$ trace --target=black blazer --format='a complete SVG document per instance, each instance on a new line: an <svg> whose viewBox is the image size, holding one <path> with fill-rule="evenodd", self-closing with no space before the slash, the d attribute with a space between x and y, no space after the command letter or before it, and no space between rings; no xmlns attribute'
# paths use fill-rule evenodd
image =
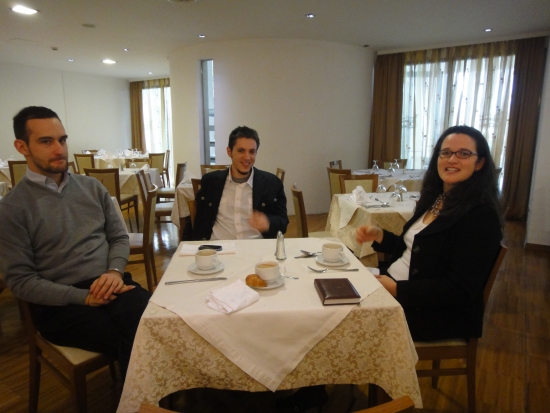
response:
<svg viewBox="0 0 550 413"><path fill-rule="evenodd" d="M490 272L498 254L502 233L498 214L492 206L485 204L476 206L464 215L450 217L440 216L415 236L412 248L408 281L397 281L397 299L403 307L413 340L435 340L453 338L481 337L483 320L483 291ZM373 243L373 247L376 251L392 253L392 262L399 258L406 248L403 236L410 226L420 218L421 214L417 212L405 226L400 237L385 230L382 244Z"/></svg>
<svg viewBox="0 0 550 413"><path fill-rule="evenodd" d="M285 233L288 225L288 219L286 206L287 202L282 182L278 177L271 173L259 170L254 167L253 186L253 198L252 205L253 209L263 213L268 217L270 224L269 230L261 235L265 238L276 238L278 231ZM204 175L201 180L201 187L196 196L196 214L193 229L193 240L209 240L215 223L225 184L230 168L223 170L212 171Z"/></svg>

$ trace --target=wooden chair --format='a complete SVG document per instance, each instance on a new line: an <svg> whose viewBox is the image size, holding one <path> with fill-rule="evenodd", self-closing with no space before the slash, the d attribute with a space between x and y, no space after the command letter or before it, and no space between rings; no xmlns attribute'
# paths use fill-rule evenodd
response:
<svg viewBox="0 0 550 413"><path fill-rule="evenodd" d="M150 153L149 156L149 160L148 162L150 167L158 169L160 176L164 186L166 187L167 186L163 175L165 159L166 154L164 152L162 153Z"/></svg>
<svg viewBox="0 0 550 413"><path fill-rule="evenodd" d="M126 210L129 215L130 207L134 208L137 230L139 232L138 198L136 194L120 194L119 171L117 168L98 169L93 169L83 168L86 175L98 179L107 189L110 195L116 198L122 211ZM133 231L131 220L129 218L130 231Z"/></svg>
<svg viewBox="0 0 550 413"><path fill-rule="evenodd" d="M3 291L8 289L5 283L4 283L2 274L0 272L0 293L4 292ZM23 321L24 320L23 316L24 317L22 306L20 301L18 300L17 299L19 306L20 319Z"/></svg>
<svg viewBox="0 0 550 413"><path fill-rule="evenodd" d="M339 175L351 175L351 169L327 168L328 175L329 181L330 193L331 201L334 194L340 194L341 192L340 186Z"/></svg>
<svg viewBox="0 0 550 413"><path fill-rule="evenodd" d="M78 170L77 169L74 161L69 161L68 164L69 172L73 174L78 174Z"/></svg>
<svg viewBox="0 0 550 413"><path fill-rule="evenodd" d="M213 165L201 164L201 175L203 175L213 170L222 170L227 168L231 166L229 165Z"/></svg>
<svg viewBox="0 0 550 413"><path fill-rule="evenodd" d="M166 216L170 217L174 206L174 201L168 201L170 202L155 203L155 215L157 224L159 229L162 222L166 222L167 223L172 221L162 221L160 217ZM145 182L147 187L147 191L150 191L153 187L153 185L148 174L145 174ZM142 169L138 172L144 173Z"/></svg>
<svg viewBox="0 0 550 413"><path fill-rule="evenodd" d="M70 347L54 345L42 337L34 325L27 302L19 301L24 314L24 323L28 334L29 346L29 412L34 413L38 411L41 370L42 365L47 367L71 393L71 398L75 405L75 412L87 413L86 375L109 365L113 381L116 380L116 376L113 359L103 354Z"/></svg>
<svg viewBox="0 0 550 413"><path fill-rule="evenodd" d="M93 155L97 153L99 151L97 150L94 149L90 150L82 150L82 154L93 154Z"/></svg>
<svg viewBox="0 0 550 413"><path fill-rule="evenodd" d="M196 205L195 200L187 200L190 213L190 218L191 224L193 227L196 214Z"/></svg>
<svg viewBox="0 0 550 413"><path fill-rule="evenodd" d="M309 233L308 229L307 216L302 192L296 188L296 184L295 183L291 189L295 212L296 216L297 234L297 238L305 238L310 237L321 238L332 237L331 233L327 231L319 232L315 232Z"/></svg>
<svg viewBox="0 0 550 413"><path fill-rule="evenodd" d="M419 360L433 360L432 369L417 369L417 373L418 377L432 377L432 387L437 389L438 379L439 376L462 375L467 375L468 409L469 413L476 413L476 361L478 338L471 338L467 339L455 339L425 342L414 342ZM485 286L483 296L484 306L486 306L492 287L501 264L507 251L507 247L501 245L501 249L496 259ZM466 360L466 367L458 368L440 368L440 361L444 359L458 359L461 358Z"/></svg>
<svg viewBox="0 0 550 413"><path fill-rule="evenodd" d="M12 188L16 186L21 180L25 176L27 167L27 161L22 161L8 160L8 164L11 181Z"/></svg>
<svg viewBox="0 0 550 413"><path fill-rule="evenodd" d="M194 196L196 197L197 193L200 189L201 185L201 179L195 178L191 178L192 187L193 187Z"/></svg>
<svg viewBox="0 0 550 413"><path fill-rule="evenodd" d="M129 260L128 264L135 264L144 263L148 289L151 293L158 284L153 244L155 219L155 208L157 197L157 187L154 185L148 192L145 180L145 172L141 170L136 173L136 179L138 179L140 192L144 211L144 218L143 233L129 233L130 251L130 255L143 255L143 260Z"/></svg>
<svg viewBox="0 0 550 413"><path fill-rule="evenodd" d="M335 160L333 161L329 161L329 168L334 169L342 169L342 161L340 160Z"/></svg>
<svg viewBox="0 0 550 413"><path fill-rule="evenodd" d="M80 174L84 174L84 169L86 168L91 169L95 168L95 162L94 155L92 154L74 154L74 156L77 168Z"/></svg>
<svg viewBox="0 0 550 413"><path fill-rule="evenodd" d="M405 169L407 163L407 159L397 159L397 162L399 166L401 169ZM391 161L384 161L383 164L384 169L389 169L389 168L391 164L395 164L395 161L393 160Z"/></svg>
<svg viewBox="0 0 550 413"><path fill-rule="evenodd" d="M365 192L376 192L378 184L378 174L371 174L353 175L339 175L340 189L341 193L351 193L358 186L362 186Z"/></svg>
<svg viewBox="0 0 550 413"><path fill-rule="evenodd" d="M157 203L159 198L170 199L175 199L175 194L176 188L168 187L163 188L159 188L158 191ZM187 165L187 161L183 163L178 163L177 166L176 172L175 187L177 187L182 180L183 180Z"/></svg>
<svg viewBox="0 0 550 413"><path fill-rule="evenodd" d="M170 159L170 151L168 148L166 151L165 159L165 163L163 168L162 171L158 172L162 172L163 180L163 182L168 183L164 185L167 187L170 187L169 167Z"/></svg>
<svg viewBox="0 0 550 413"><path fill-rule="evenodd" d="M276 172L276 176L282 181L280 182L284 182L285 173L286 173L284 169L278 168L277 168Z"/></svg>
<svg viewBox="0 0 550 413"><path fill-rule="evenodd" d="M402 396L402 397L380 405L366 409L355 412L356 413L412 413L414 409L414 403L409 396Z"/></svg>

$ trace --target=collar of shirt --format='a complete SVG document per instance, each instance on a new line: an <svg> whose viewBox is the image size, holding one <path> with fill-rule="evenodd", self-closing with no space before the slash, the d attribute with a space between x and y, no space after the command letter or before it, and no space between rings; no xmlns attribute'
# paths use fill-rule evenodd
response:
<svg viewBox="0 0 550 413"><path fill-rule="evenodd" d="M252 189L253 187L253 182L254 168L252 168L251 173L248 179L245 183L247 183ZM231 168L229 168L228 176L226 180L226 181L235 183L235 184L239 185L240 183L235 182L232 177L231 170Z"/></svg>
<svg viewBox="0 0 550 413"><path fill-rule="evenodd" d="M44 175L36 173L32 171L27 167L26 173L26 177L31 181L37 184L60 193L61 193L63 189L66 185L68 181L70 173L67 171L64 172L62 180L59 187L53 179Z"/></svg>

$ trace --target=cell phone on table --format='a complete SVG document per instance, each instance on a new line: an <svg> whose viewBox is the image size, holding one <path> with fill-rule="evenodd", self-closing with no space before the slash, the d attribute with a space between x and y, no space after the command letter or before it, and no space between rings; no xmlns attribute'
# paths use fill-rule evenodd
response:
<svg viewBox="0 0 550 413"><path fill-rule="evenodd" d="M220 251L222 250L222 246L220 245L201 245L198 247L198 251L199 250L211 249L216 251Z"/></svg>

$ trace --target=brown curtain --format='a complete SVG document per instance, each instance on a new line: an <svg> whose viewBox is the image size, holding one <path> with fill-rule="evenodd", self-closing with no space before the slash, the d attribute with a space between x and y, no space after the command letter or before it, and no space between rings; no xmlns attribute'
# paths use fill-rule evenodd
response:
<svg viewBox="0 0 550 413"><path fill-rule="evenodd" d="M368 167L372 165L373 159L380 160L380 166L383 160L392 160L396 158L401 158L402 107L405 58L405 53L378 56L376 61L371 122Z"/></svg>
<svg viewBox="0 0 550 413"><path fill-rule="evenodd" d="M534 160L534 156L541 98L543 86L544 71L546 58L546 38L541 37L522 40L519 40L514 69L514 82L512 94L508 136L507 138L505 167L502 197L506 220L525 220L527 215Z"/></svg>
<svg viewBox="0 0 550 413"><path fill-rule="evenodd" d="M145 146L145 142L142 111L143 110L142 99L142 90L144 86L144 81L138 81L136 82L130 82L130 100L131 118L132 140L132 148L137 148L142 151Z"/></svg>

